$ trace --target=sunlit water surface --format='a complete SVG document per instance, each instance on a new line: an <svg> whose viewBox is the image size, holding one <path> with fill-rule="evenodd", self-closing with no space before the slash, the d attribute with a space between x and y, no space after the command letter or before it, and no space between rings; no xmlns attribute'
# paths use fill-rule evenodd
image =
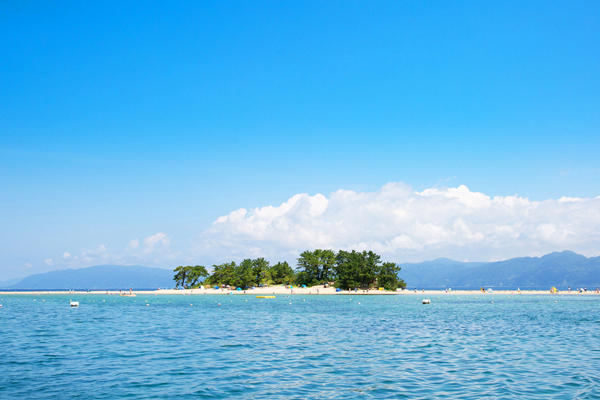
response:
<svg viewBox="0 0 600 400"><path fill-rule="evenodd" d="M431 298L432 305L421 305L422 295L378 296L279 296L275 299L259 299L249 295L159 295L143 295L133 298L105 295L0 295L0 399L136 398L259 398L482 398L600 398L600 296L507 296L484 294L476 296L443 295ZM81 302L78 308L68 307L71 299Z"/></svg>

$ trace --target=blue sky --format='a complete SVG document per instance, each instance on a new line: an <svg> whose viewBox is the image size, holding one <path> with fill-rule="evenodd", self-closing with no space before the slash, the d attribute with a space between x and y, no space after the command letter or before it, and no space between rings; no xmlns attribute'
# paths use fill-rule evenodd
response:
<svg viewBox="0 0 600 400"><path fill-rule="evenodd" d="M469 190L491 196L515 196L541 202L564 197L594 198L600 195L600 112L600 4L596 2L475 2L408 1L402 2L126 2L4 2L0 3L0 237L0 280L56 268L88 266L81 259L65 264L64 252L74 255L106 247L106 261L170 267L183 262L209 263L230 253L208 255L194 249L216 219L237 210L280 205L299 193L329 195L341 189L373 194L390 182L403 182L416 191L465 185ZM168 236L169 255L125 256L129 241L151 237L160 232ZM239 257L248 253L250 246L241 239ZM426 248L410 257L431 259ZM469 245L457 257L468 257Z"/></svg>

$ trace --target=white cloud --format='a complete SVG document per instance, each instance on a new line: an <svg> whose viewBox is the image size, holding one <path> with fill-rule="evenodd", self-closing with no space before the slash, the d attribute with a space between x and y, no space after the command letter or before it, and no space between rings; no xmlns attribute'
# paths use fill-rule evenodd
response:
<svg viewBox="0 0 600 400"><path fill-rule="evenodd" d="M107 262L112 261L116 258L112 254L108 253L107 248L103 245L98 245L95 249L87 250L82 251L79 258L83 263L88 264L100 262ZM78 259L78 256L73 258Z"/></svg>
<svg viewBox="0 0 600 400"><path fill-rule="evenodd" d="M140 239L135 239L130 242L126 249L132 261L137 262L143 261L146 262L152 262L158 264L162 262L171 263L171 261L183 257L183 251L170 251L170 237L165 233L160 232L147 237L140 243Z"/></svg>
<svg viewBox="0 0 600 400"><path fill-rule="evenodd" d="M127 247L127 250L131 251L137 249L139 246L139 239L134 239L133 241L132 239Z"/></svg>
<svg viewBox="0 0 600 400"><path fill-rule="evenodd" d="M145 238L144 241L148 246L154 246L157 242L161 241L167 237L168 236L164 233L162 233L160 232Z"/></svg>
<svg viewBox="0 0 600 400"><path fill-rule="evenodd" d="M28 268L32 268L33 266L33 265L29 263L25 263L25 267Z"/></svg>
<svg viewBox="0 0 600 400"><path fill-rule="evenodd" d="M432 188L415 193L409 186L402 183L388 183L376 192L359 192L340 190L332 193L329 198L322 195L297 194L279 206L267 206L250 210L241 208L219 218L199 238L195 252L217 261L255 256L293 260L301 250L318 248L374 250L393 262L417 261L439 257L478 260L504 259L517 256L534 255L568 249L590 256L599 255L600 227L600 198L588 199L562 197L558 200L533 201L518 196L492 197L476 192L471 192L465 185L454 188Z"/></svg>
<svg viewBox="0 0 600 400"><path fill-rule="evenodd" d="M141 253L146 254L153 253L156 249L156 245L160 243L162 246L167 247L170 245L170 241L165 233L160 232L145 238L144 241L145 247L141 251Z"/></svg>
<svg viewBox="0 0 600 400"><path fill-rule="evenodd" d="M49 266L53 266L53 260L50 258L45 260L44 259L44 263Z"/></svg>
<svg viewBox="0 0 600 400"><path fill-rule="evenodd" d="M86 249L74 254L64 252L62 259L55 267L64 268L79 268L102 264L111 264L122 265L141 264L146 265L153 264L161 267L174 265L182 259L185 255L181 250L173 251L170 248L170 237L165 233L159 232L142 240L136 239L131 240L124 250L120 252L110 251L105 245L98 245L91 249ZM49 266L53 266L51 258L44 262Z"/></svg>

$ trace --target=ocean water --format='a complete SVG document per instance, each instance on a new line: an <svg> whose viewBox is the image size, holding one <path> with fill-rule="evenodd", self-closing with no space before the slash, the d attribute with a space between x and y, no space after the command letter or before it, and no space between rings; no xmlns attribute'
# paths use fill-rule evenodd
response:
<svg viewBox="0 0 600 400"><path fill-rule="evenodd" d="M0 399L106 399L225 398L248 399L460 398L465 399L488 398L567 399L600 397L600 296L450 295L431 297L432 305L421 305L422 295L374 296L279 296L275 299L258 299L249 295L151 295L128 298L105 295L1 295L0 322ZM79 308L69 308L69 299L81 302Z"/></svg>

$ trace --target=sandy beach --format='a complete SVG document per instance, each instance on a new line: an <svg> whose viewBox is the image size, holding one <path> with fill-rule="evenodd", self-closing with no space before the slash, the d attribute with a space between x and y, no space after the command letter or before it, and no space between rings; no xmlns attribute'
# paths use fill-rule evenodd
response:
<svg viewBox="0 0 600 400"><path fill-rule="evenodd" d="M279 295L406 295L429 296L452 295L563 295L600 295L592 290L581 293L574 291L560 291L551 294L550 290L521 290L520 292L516 290L495 290L492 292L483 292L480 290L417 290L387 291L373 290L365 291L361 290L357 291L344 291L336 292L336 289L332 287L325 288L318 286L307 288L296 288L290 289L283 286L272 286L270 287L259 287L242 291L226 289L196 289L178 290L170 289L148 290L133 290L132 294L141 295L219 295L252 296ZM45 294L98 294L113 295L128 294L128 291L21 291L8 292L1 292L4 294L36 295Z"/></svg>

